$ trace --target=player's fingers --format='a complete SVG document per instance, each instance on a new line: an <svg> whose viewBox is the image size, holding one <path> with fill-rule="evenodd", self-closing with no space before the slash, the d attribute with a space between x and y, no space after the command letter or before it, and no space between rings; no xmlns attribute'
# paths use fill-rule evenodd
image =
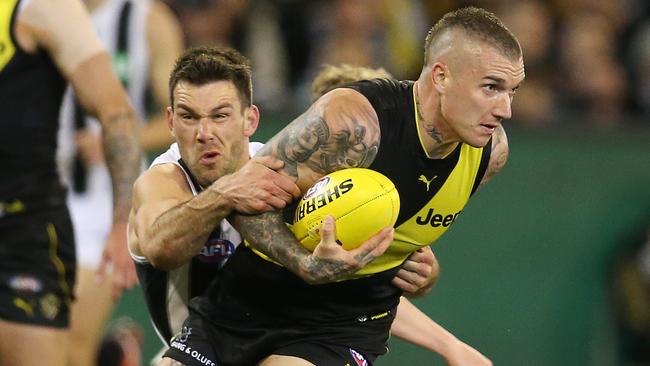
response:
<svg viewBox="0 0 650 366"><path fill-rule="evenodd" d="M416 293L418 289L418 287L409 282L408 282L403 279L399 277L394 277L392 280L392 284L397 287L406 292L411 293Z"/></svg>
<svg viewBox="0 0 650 366"><path fill-rule="evenodd" d="M335 218L331 215L327 215L323 220L321 228L321 244L332 244L336 242L335 235Z"/></svg>
<svg viewBox="0 0 650 366"><path fill-rule="evenodd" d="M294 200L293 199L301 197L302 194L299 188L295 183L294 180L284 175L278 174L277 178L274 182L282 192L287 194L290 201Z"/></svg>
<svg viewBox="0 0 650 366"><path fill-rule="evenodd" d="M288 203L292 202L294 199L294 192L291 191L291 188L283 188L276 185L269 192L270 196L274 197L282 201L285 205Z"/></svg>
<svg viewBox="0 0 650 366"><path fill-rule="evenodd" d="M383 229L365 242L360 246L354 249L350 250L350 254L360 262L360 266L364 266L378 256L382 255L386 250L392 241L394 232L393 227L388 227Z"/></svg>
<svg viewBox="0 0 650 366"><path fill-rule="evenodd" d="M371 253L376 257L382 255L388 248L392 242L394 237L394 227L389 227L384 229L379 233L383 234L378 244Z"/></svg>
<svg viewBox="0 0 650 366"><path fill-rule="evenodd" d="M132 261L128 261L125 265L125 285L127 289L130 289L137 285L138 281L137 274L135 270L135 266L133 262Z"/></svg>
<svg viewBox="0 0 650 366"><path fill-rule="evenodd" d="M398 277L402 279L407 282L411 283L419 288L424 286L427 282L427 277L411 271L403 269L400 269L396 275L396 277Z"/></svg>
<svg viewBox="0 0 650 366"><path fill-rule="evenodd" d="M402 266L403 269L411 272L419 274L421 276L428 277L431 273L432 269L431 264L417 262L409 259L404 262Z"/></svg>
<svg viewBox="0 0 650 366"><path fill-rule="evenodd" d="M113 273L113 280L114 300L116 295L118 299L122 291L126 286L127 281L126 276L126 274L122 268L114 268Z"/></svg>
<svg viewBox="0 0 650 366"><path fill-rule="evenodd" d="M434 260L435 260L432 252L429 247L423 247L425 248L420 248L409 256L408 259L409 260L416 262L432 264Z"/></svg>
<svg viewBox="0 0 650 366"><path fill-rule="evenodd" d="M418 261L424 263L432 264L436 260L435 256L433 252L429 246L425 246L427 247L422 247L417 250L416 253L418 253Z"/></svg>
<svg viewBox="0 0 650 366"><path fill-rule="evenodd" d="M107 269L110 260L108 254L104 251L102 254L99 265L96 271L96 277L98 281L98 282L102 282L105 280L107 273Z"/></svg>
<svg viewBox="0 0 650 366"><path fill-rule="evenodd" d="M265 205L263 208L263 212L284 208L288 202L284 199L276 196L271 195L263 202Z"/></svg>
<svg viewBox="0 0 650 366"><path fill-rule="evenodd" d="M114 302L117 303L119 300L123 291L123 289L121 286L117 285L114 282L112 289L112 297Z"/></svg>
<svg viewBox="0 0 650 366"><path fill-rule="evenodd" d="M253 158L254 161L267 167L274 170L278 170L284 167L284 162L281 160L271 156L257 156Z"/></svg>

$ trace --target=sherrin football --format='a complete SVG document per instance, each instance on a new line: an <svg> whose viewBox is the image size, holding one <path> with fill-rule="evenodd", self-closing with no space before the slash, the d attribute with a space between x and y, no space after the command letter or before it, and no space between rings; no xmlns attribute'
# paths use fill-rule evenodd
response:
<svg viewBox="0 0 650 366"><path fill-rule="evenodd" d="M373 170L362 168L349 168L334 172L324 177L314 184L301 199L295 211L292 226L292 230L298 240L308 249L313 251L320 241L320 232L323 220L330 213L335 219L336 240L347 250L356 248L385 227L393 226L397 219L400 207L400 201L398 193L392 181L382 174Z"/></svg>

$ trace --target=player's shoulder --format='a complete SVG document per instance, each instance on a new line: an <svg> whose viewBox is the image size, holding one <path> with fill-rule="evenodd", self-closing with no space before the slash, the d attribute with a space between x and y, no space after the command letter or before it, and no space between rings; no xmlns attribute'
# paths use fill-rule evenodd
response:
<svg viewBox="0 0 650 366"><path fill-rule="evenodd" d="M174 186L185 183L185 176L180 166L170 162L154 165L141 174L136 180L134 184L134 190L136 194L158 189L167 185L172 185Z"/></svg>
<svg viewBox="0 0 650 366"><path fill-rule="evenodd" d="M330 112L337 114L344 113L342 115L359 113L361 111L372 110L373 108L368 98L356 89L348 88L336 88L325 94L314 103L312 110L325 113Z"/></svg>

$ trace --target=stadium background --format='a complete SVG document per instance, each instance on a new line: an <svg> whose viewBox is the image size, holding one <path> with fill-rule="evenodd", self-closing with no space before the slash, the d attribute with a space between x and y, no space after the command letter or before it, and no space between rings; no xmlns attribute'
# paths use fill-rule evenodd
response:
<svg viewBox="0 0 650 366"><path fill-rule="evenodd" d="M320 1L168 0L183 24L188 44L227 44L240 49L254 61L255 99L262 109L262 124L253 140L264 141L299 113L309 101L309 82L322 63L348 63L385 67L398 78L417 78L425 30L445 11L472 3L495 11L521 40L525 57L528 78L515 99L513 120L505 123L512 153L505 169L470 202L449 233L433 246L442 268L440 280L430 295L414 302L433 319L492 359L495 365L628 365L630 334L622 335L614 282L616 262L627 249L641 244L637 233L650 225L650 38L649 5L642 0L512 1L498 0L484 1L334 0ZM152 330L138 288L125 294L113 317L129 315L145 328L144 365L161 345ZM392 338L390 354L377 362L378 366L445 364L438 356Z"/></svg>

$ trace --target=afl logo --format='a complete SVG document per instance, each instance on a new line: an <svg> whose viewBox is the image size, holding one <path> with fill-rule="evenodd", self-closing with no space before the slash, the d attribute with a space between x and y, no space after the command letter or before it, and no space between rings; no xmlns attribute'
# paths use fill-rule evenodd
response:
<svg viewBox="0 0 650 366"><path fill-rule="evenodd" d="M325 176L318 181L311 187L309 189L305 195L303 196L302 200L308 200L318 192L331 181L329 176Z"/></svg>
<svg viewBox="0 0 650 366"><path fill-rule="evenodd" d="M203 262L210 263L222 263L231 256L235 249L235 245L228 240L223 239L219 238L209 238L202 249L197 258Z"/></svg>

